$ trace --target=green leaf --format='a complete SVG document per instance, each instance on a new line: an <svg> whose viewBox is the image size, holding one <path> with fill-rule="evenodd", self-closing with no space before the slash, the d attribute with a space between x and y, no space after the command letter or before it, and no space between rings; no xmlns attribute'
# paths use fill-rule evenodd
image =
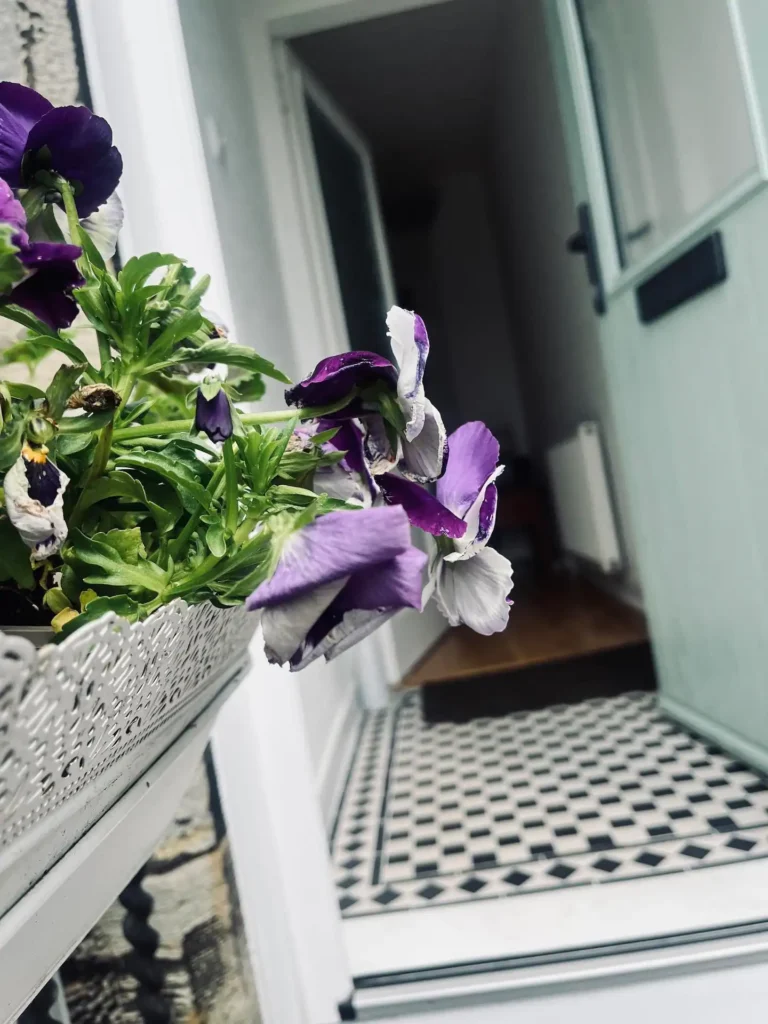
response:
<svg viewBox="0 0 768 1024"><path fill-rule="evenodd" d="M232 386L234 400L241 402L256 402L263 398L265 391L265 385L261 374L254 374L246 378L234 382Z"/></svg>
<svg viewBox="0 0 768 1024"><path fill-rule="evenodd" d="M58 422L58 430L64 434L88 434L100 430L113 420L114 410L107 410L99 413L64 416Z"/></svg>
<svg viewBox="0 0 768 1024"><path fill-rule="evenodd" d="M41 321L14 305L3 305L2 310L3 316L27 327L32 333L24 342L34 345L38 351L43 348L47 351L58 351L65 355L74 363L82 363L88 365L87 357L76 344L62 335L53 333ZM37 328L43 328L42 332Z"/></svg>
<svg viewBox="0 0 768 1024"><path fill-rule="evenodd" d="M223 557L226 552L227 545L226 540L226 532L223 525L220 522L209 527L206 533L205 538L207 546L212 555L219 558Z"/></svg>
<svg viewBox="0 0 768 1024"><path fill-rule="evenodd" d="M249 347L232 343L222 338L208 341L194 349L186 348L177 350L178 362L206 365L212 363L220 363L241 368L253 373L261 374L290 385L291 380L266 359Z"/></svg>
<svg viewBox="0 0 768 1024"><path fill-rule="evenodd" d="M50 415L56 420L60 419L74 390L75 386L85 367L81 365L62 364L56 372L47 390L47 402Z"/></svg>
<svg viewBox="0 0 768 1024"><path fill-rule="evenodd" d="M10 345L0 352L0 363L7 365L15 363L24 363L33 369L51 350L50 345L24 339Z"/></svg>
<svg viewBox="0 0 768 1024"><path fill-rule="evenodd" d="M154 252L130 258L118 276L118 282L123 292L129 294L144 283L154 271L162 267L185 262L174 255Z"/></svg>
<svg viewBox="0 0 768 1024"><path fill-rule="evenodd" d="M92 267L103 273L107 273L107 268L104 260L96 245L91 237L85 229L81 227L79 232L80 236L77 244L80 245Z"/></svg>
<svg viewBox="0 0 768 1024"><path fill-rule="evenodd" d="M125 499L143 504L154 518L161 535L171 530L181 514L182 509L174 490L159 482L153 485L159 489L155 495L147 493L152 486L149 481L144 483L126 472L116 471L95 481L81 497L81 506L84 511L100 502L112 499Z"/></svg>
<svg viewBox="0 0 768 1024"><path fill-rule="evenodd" d="M154 372L169 364L166 360L181 342L187 339L199 329L202 323L202 317L200 313L194 310L184 312L167 325L156 340L151 345L147 357L151 364L147 367L145 372ZM171 362L177 362L174 358Z"/></svg>
<svg viewBox="0 0 768 1024"><path fill-rule="evenodd" d="M75 454L87 448L93 441L93 433L75 433L59 434L55 439L53 443L56 458L65 457Z"/></svg>
<svg viewBox="0 0 768 1024"><path fill-rule="evenodd" d="M5 472L16 462L20 455L23 440L24 422L23 418L19 417L12 421L9 427L0 437L0 472Z"/></svg>
<svg viewBox="0 0 768 1024"><path fill-rule="evenodd" d="M110 335L110 313L108 307L104 301L99 285L91 285L75 290L74 297L90 322L101 333Z"/></svg>
<svg viewBox="0 0 768 1024"><path fill-rule="evenodd" d="M164 591L168 583L168 574L156 564L142 557L143 546L139 529L133 530L115 530L87 537L79 528L71 531L66 547L62 553L64 560L76 570L84 582L98 586L137 587L159 594ZM136 532L139 538L131 537ZM89 609L97 602L92 602Z"/></svg>
<svg viewBox="0 0 768 1024"><path fill-rule="evenodd" d="M35 589L35 580L30 561L30 552L17 531L9 519L2 517L0 521L0 550L2 554L0 558L0 581L14 580L21 589Z"/></svg>
<svg viewBox="0 0 768 1024"><path fill-rule="evenodd" d="M86 608L74 619L64 625L56 639L64 639L87 623L94 621L111 612L132 622L137 620L141 613L141 607L137 602L126 595L112 595L114 596L98 597L88 603Z"/></svg>
<svg viewBox="0 0 768 1024"><path fill-rule="evenodd" d="M0 295L7 294L18 281L22 280L25 274L25 269L17 255L19 248L13 244L12 239L14 230L10 225L3 223L0 227Z"/></svg>
<svg viewBox="0 0 768 1024"><path fill-rule="evenodd" d="M30 399L37 400L46 398L46 394L40 389L30 384L5 381L4 383L8 390L12 398L23 400Z"/></svg>
<svg viewBox="0 0 768 1024"><path fill-rule="evenodd" d="M199 478L188 463L170 457L164 452L134 452L120 456L118 463L119 468L134 467L155 474L168 482L184 495L189 495L206 509L211 507L211 496L201 483Z"/></svg>
<svg viewBox="0 0 768 1024"><path fill-rule="evenodd" d="M53 587L46 592L43 599L44 605L55 615L64 610L72 607L71 603L64 592L60 587Z"/></svg>

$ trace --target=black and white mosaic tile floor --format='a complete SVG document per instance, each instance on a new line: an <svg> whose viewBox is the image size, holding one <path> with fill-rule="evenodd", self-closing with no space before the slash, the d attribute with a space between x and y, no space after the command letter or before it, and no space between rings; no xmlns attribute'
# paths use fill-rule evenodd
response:
<svg viewBox="0 0 768 1024"><path fill-rule="evenodd" d="M343 916L367 915L703 868L741 860L768 857L768 782L758 774L662 717L653 694L636 693L455 724L428 725L422 718L419 694L406 694L392 710L368 715L336 823L331 847Z"/></svg>

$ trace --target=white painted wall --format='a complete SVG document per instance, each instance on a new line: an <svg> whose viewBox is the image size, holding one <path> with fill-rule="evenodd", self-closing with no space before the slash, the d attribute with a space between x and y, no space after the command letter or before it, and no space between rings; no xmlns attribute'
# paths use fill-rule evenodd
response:
<svg viewBox="0 0 768 1024"><path fill-rule="evenodd" d="M528 3L504 8L500 16L496 104L493 133L496 226L505 257L507 292L515 320L518 360L533 449L540 455L547 447L568 437L579 422L593 419L600 423L618 516L622 546L627 566L620 585L633 597L640 593L628 495L619 459L615 425L599 346L597 326L583 259L566 253L566 238L576 230L576 213L542 11L538 4Z"/></svg>
<svg viewBox="0 0 768 1024"><path fill-rule="evenodd" d="M179 7L216 215L221 238L237 339L258 349L295 379L306 374L313 364L311 352L298 352L292 337L285 294L277 257L277 242L269 207L262 147L256 129L256 118L234 6L227 0L180 0ZM300 692L311 758L327 806L335 782L333 757L348 730L354 730L355 683L358 675L356 661L342 659L335 665L316 664L298 675L285 675L284 686L294 686ZM265 400L277 408L283 405L281 385L269 384Z"/></svg>

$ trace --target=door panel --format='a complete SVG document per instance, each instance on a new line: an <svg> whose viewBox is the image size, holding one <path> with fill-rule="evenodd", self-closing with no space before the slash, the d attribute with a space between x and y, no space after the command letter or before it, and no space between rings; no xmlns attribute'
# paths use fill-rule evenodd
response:
<svg viewBox="0 0 768 1024"><path fill-rule="evenodd" d="M659 671L662 700L677 716L768 767L768 687L764 681L768 656L768 549L763 537L768 516L768 390L768 352L764 326L768 318L768 200L762 172L747 191L709 209L707 221L693 219L687 241L679 238L663 257L634 278L641 280L717 224L722 231L728 269L728 281L645 327L639 321L631 277L608 291L606 315L600 321L601 344L633 509L643 588ZM592 202L598 227L598 247L602 267L617 266L605 222L605 174L594 125L585 124L583 54L574 54L573 7L570 0L552 1L547 11L571 156L575 198ZM737 42L755 72L748 82L752 112L768 105L768 78L750 48L768 34L768 7L759 0L742 0L738 7L741 23ZM699 45L693 31L686 45ZM764 149L762 136L756 137L757 151Z"/></svg>

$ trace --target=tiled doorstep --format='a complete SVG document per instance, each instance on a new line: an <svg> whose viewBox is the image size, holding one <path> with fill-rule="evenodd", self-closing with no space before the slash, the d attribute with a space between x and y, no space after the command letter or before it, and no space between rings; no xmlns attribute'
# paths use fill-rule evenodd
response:
<svg viewBox="0 0 768 1024"><path fill-rule="evenodd" d="M747 922L768 920L768 858L623 881L621 885L607 883L568 887L503 898L410 910L406 913L376 914L343 920L343 931L353 977L398 973L449 965L572 950L575 956L588 948L639 939L661 938Z"/></svg>

